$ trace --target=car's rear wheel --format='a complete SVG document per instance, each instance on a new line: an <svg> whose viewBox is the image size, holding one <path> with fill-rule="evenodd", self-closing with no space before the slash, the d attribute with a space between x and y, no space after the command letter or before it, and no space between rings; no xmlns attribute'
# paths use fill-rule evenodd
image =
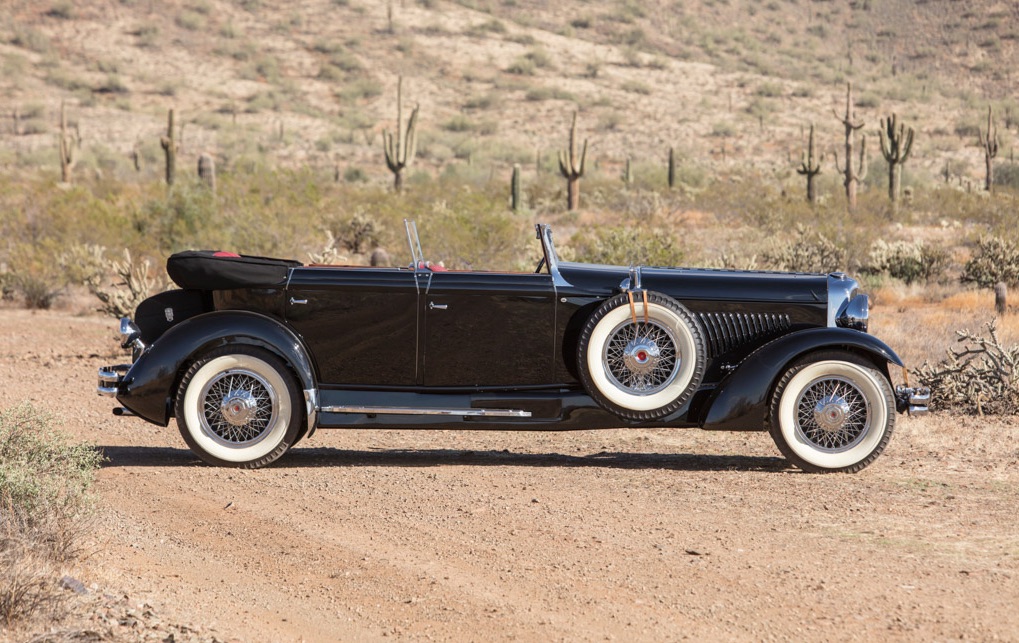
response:
<svg viewBox="0 0 1019 643"><path fill-rule="evenodd" d="M627 294L621 294L606 301L592 314L583 327L578 346L578 366L582 382L593 399L609 411L625 419L643 421L663 418L681 408L698 388L703 378L706 360L703 334L690 312L676 300L660 293L648 292L646 309L642 294L635 295L632 304Z"/></svg>
<svg viewBox="0 0 1019 643"><path fill-rule="evenodd" d="M269 351L249 346L228 346L209 352L192 364L183 378L178 391L175 410L178 427L186 443L205 462L218 466L257 468L273 463L295 442L304 422L296 381L284 363Z"/></svg>
<svg viewBox="0 0 1019 643"><path fill-rule="evenodd" d="M886 377L869 362L851 353L825 352L808 356L793 364L785 373L773 393L769 421L769 432L781 452L799 468L814 473L859 471L875 460L886 447L894 428L895 406L892 388Z"/></svg>

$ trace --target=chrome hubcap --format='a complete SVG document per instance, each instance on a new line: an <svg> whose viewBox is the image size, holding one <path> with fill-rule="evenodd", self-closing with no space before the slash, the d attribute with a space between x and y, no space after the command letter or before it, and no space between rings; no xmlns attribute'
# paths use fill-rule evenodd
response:
<svg viewBox="0 0 1019 643"><path fill-rule="evenodd" d="M233 390L228 392L221 405L220 410L224 420L233 426L242 427L257 418L258 402L250 390Z"/></svg>
<svg viewBox="0 0 1019 643"><path fill-rule="evenodd" d="M277 397L273 389L261 375L245 369L232 369L218 374L203 387L200 397L201 403L200 418L204 432L215 441L228 447L248 447L264 438L275 424L279 406Z"/></svg>
<svg viewBox="0 0 1019 643"><path fill-rule="evenodd" d="M641 395L651 395L665 388L674 380L682 360L677 351L677 342L671 331L653 319L646 323L627 321L619 325L610 333L603 358L613 384L628 394Z"/></svg>
<svg viewBox="0 0 1019 643"><path fill-rule="evenodd" d="M860 442L867 434L871 421L870 405L861 390L848 379L837 377L817 378L804 389L797 401L797 434L805 441L821 450L834 453L848 450Z"/></svg>
<svg viewBox="0 0 1019 643"><path fill-rule="evenodd" d="M645 338L642 338L629 342L623 352L623 361L626 368L635 373L646 374L650 374L654 372L655 368L660 360L661 352L656 343Z"/></svg>

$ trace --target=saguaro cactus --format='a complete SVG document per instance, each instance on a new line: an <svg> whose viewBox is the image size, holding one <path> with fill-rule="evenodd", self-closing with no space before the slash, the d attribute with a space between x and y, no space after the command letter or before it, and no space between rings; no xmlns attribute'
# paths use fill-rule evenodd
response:
<svg viewBox="0 0 1019 643"><path fill-rule="evenodd" d="M992 109L988 105L987 130L979 132L979 142L984 151L985 165L985 190L989 192L993 192L993 159L997 156L999 147L999 140L996 127L994 125L992 115Z"/></svg>
<svg viewBox="0 0 1019 643"><path fill-rule="evenodd" d="M209 189L214 193L216 190L216 174L214 156L203 152L198 159L197 171L200 180L204 182Z"/></svg>
<svg viewBox="0 0 1019 643"><path fill-rule="evenodd" d="M567 179L568 208L571 212L579 207L579 182L584 173L588 140L584 139L581 153L577 154L577 132L576 128L577 114L574 110L569 138L569 148L559 151L559 168L563 177Z"/></svg>
<svg viewBox="0 0 1019 643"><path fill-rule="evenodd" d="M853 162L855 132L864 126L864 122L856 120L855 109L852 98L852 83L847 83L846 113L840 117L833 109L833 114L843 125L845 129L845 168L839 167L838 156L836 152L835 157L835 162L838 172L844 175L844 183L847 199L847 206L849 211L855 211L857 204L857 192L859 184L866 176L867 170L866 147L866 137L861 137L861 146L858 166L854 167Z"/></svg>
<svg viewBox="0 0 1019 643"><path fill-rule="evenodd" d="M671 190L675 187L676 171L674 152L674 148L670 147L668 157L668 170L667 174L668 186Z"/></svg>
<svg viewBox="0 0 1019 643"><path fill-rule="evenodd" d="M909 157L914 138L914 130L898 122L897 115L893 113L889 119L881 119L880 137L881 149L883 155L888 164L889 178L889 197L893 204L897 204L901 181L901 167Z"/></svg>
<svg viewBox="0 0 1019 643"><path fill-rule="evenodd" d="M77 159L76 158L77 152L80 148L80 131L76 125L72 134L68 129L64 102L62 100L60 114L60 125L59 148L61 171L61 181L69 184L72 180L72 172Z"/></svg>
<svg viewBox="0 0 1019 643"><path fill-rule="evenodd" d="M383 141L386 164L389 169L394 175L394 189L398 191L402 190L402 171L411 164L416 152L416 124L419 108L417 104L412 111L404 131L402 121L402 76L398 78L397 107L397 125L395 134L387 130L383 130Z"/></svg>
<svg viewBox="0 0 1019 643"><path fill-rule="evenodd" d="M814 204L817 202L817 196L814 178L821 173L821 168L820 161L824 158L815 160L815 151L814 136L815 128L813 122L810 127L808 148L802 155L801 165L797 172L806 177L807 185L807 199L809 203Z"/></svg>
<svg viewBox="0 0 1019 643"><path fill-rule="evenodd" d="M511 183L511 207L513 211L519 211L522 205L521 194L521 168L519 164L514 164L512 172Z"/></svg>
<svg viewBox="0 0 1019 643"><path fill-rule="evenodd" d="M176 157L178 149L178 144L175 137L174 116L174 110L171 108L168 112L168 121L167 134L161 137L160 142L165 153L166 163L165 172L166 182L168 186L172 186L175 180L176 164Z"/></svg>

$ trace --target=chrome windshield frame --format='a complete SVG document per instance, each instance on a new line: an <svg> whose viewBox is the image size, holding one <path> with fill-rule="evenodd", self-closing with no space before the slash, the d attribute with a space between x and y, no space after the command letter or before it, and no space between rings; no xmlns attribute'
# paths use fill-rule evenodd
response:
<svg viewBox="0 0 1019 643"><path fill-rule="evenodd" d="M569 287L572 285L561 275L560 268L560 259L555 249L552 230L548 224L537 223L535 227L537 237L541 240L545 261L556 288Z"/></svg>
<svg viewBox="0 0 1019 643"><path fill-rule="evenodd" d="M405 218L404 222L406 234L412 257L411 269L417 270L423 267L424 260L419 237L415 221Z"/></svg>

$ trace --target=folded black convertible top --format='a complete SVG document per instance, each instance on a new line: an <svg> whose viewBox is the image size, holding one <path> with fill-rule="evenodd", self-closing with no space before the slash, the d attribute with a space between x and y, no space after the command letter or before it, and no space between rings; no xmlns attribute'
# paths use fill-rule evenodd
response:
<svg viewBox="0 0 1019 643"><path fill-rule="evenodd" d="M180 252L170 256L167 261L167 272L173 282L184 289L207 290L220 290L255 287L272 287L285 285L289 269L303 265L297 261L204 250Z"/></svg>

